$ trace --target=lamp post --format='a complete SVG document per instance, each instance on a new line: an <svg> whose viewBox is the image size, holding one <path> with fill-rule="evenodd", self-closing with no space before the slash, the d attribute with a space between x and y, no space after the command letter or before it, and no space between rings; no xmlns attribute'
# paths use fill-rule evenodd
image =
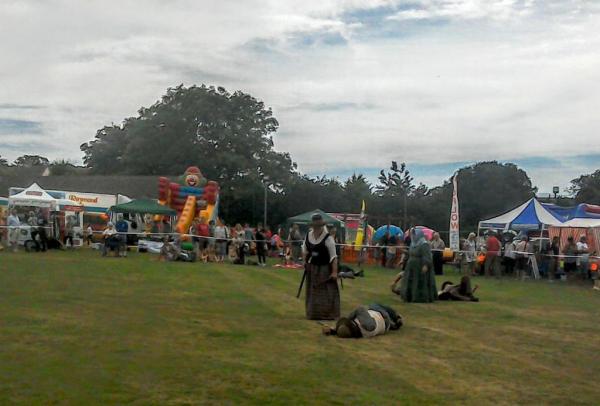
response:
<svg viewBox="0 0 600 406"><path fill-rule="evenodd" d="M405 191L404 195L404 199L403 222L403 228L406 229L407 227L407 192Z"/></svg>
<svg viewBox="0 0 600 406"><path fill-rule="evenodd" d="M263 221L263 227L267 227L267 215L268 195L268 181L269 181L268 177L263 177L264 195L264 200Z"/></svg>

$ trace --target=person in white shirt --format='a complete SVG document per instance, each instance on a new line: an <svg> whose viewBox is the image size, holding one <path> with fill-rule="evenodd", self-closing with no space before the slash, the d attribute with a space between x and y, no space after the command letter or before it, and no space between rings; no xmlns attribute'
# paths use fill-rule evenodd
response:
<svg viewBox="0 0 600 406"><path fill-rule="evenodd" d="M214 236L216 240L216 262L224 262L225 258L227 254L228 236L227 228L223 223L218 223L214 230Z"/></svg>
<svg viewBox="0 0 600 406"><path fill-rule="evenodd" d="M531 244L527 235L522 237L520 242L516 244L516 277L520 278L524 277L529 268L529 262L531 254L533 251L533 244Z"/></svg>
<svg viewBox="0 0 600 406"><path fill-rule="evenodd" d="M37 217L34 211L30 211L27 220L27 224L32 227L37 227Z"/></svg>
<svg viewBox="0 0 600 406"><path fill-rule="evenodd" d="M589 260L590 254L589 247L587 243L587 239L586 236L580 236L580 240L577 244L577 249L579 257L578 259L579 264L579 268L583 278L588 278L589 268Z"/></svg>
<svg viewBox="0 0 600 406"><path fill-rule="evenodd" d="M88 226L86 229L86 241L88 245L92 245L91 244L93 241L93 230L91 226L91 225L88 224Z"/></svg>
<svg viewBox="0 0 600 406"><path fill-rule="evenodd" d="M305 255L305 273L306 283L305 310L307 319L314 320L334 320L340 317L340 297L337 283L338 271L337 254L334 240L328 232L321 213L314 213L311 220L311 229L304 240L303 251Z"/></svg>
<svg viewBox="0 0 600 406"><path fill-rule="evenodd" d="M16 252L18 249L18 243L21 223L19 218L15 209L12 209L7 219L7 223L9 236L9 246Z"/></svg>
<svg viewBox="0 0 600 406"><path fill-rule="evenodd" d="M375 303L368 306L360 306L349 314L348 317L342 318L336 323L336 327L332 328L327 326L323 326L323 334L328 335L334 335L340 338L369 338L385 334L391 330L398 330L403 324L402 317L393 309L387 306Z"/></svg>
<svg viewBox="0 0 600 406"><path fill-rule="evenodd" d="M118 246L119 242L117 238L117 232L112 222L109 222L106 229L104 230L102 234L104 241L102 255L106 256L109 248L117 248L118 253Z"/></svg>

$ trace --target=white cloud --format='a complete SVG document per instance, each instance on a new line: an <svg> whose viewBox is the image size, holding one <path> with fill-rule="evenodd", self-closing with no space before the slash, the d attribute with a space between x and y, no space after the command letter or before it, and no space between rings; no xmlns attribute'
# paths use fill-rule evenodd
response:
<svg viewBox="0 0 600 406"><path fill-rule="evenodd" d="M388 20L404 21L409 20L442 19L448 18L469 20L476 19L508 20L508 19L526 16L533 11L534 0L524 0L520 1L516 0L426 0L414 2L414 8L407 8L389 16Z"/></svg>
<svg viewBox="0 0 600 406"><path fill-rule="evenodd" d="M290 151L303 171L324 173L350 167L386 167L392 159L416 163L433 163L600 153L597 137L600 121L595 110L600 103L600 39L598 6L585 1L489 1L427 0L408 3L396 1L268 1L220 2L196 1L100 1L4 1L0 6L0 55L0 118L41 122L45 134L23 137L20 151L18 134L0 135L0 155L13 158L22 153L45 153L52 158L80 158L79 145L93 138L96 129L135 114L139 106L152 104L169 86L204 82L249 92L272 106L281 126L276 141L277 149ZM314 153L314 144L338 151L326 157ZM2 108L2 105L43 105L43 109ZM553 176L549 171L537 170L540 185Z"/></svg>

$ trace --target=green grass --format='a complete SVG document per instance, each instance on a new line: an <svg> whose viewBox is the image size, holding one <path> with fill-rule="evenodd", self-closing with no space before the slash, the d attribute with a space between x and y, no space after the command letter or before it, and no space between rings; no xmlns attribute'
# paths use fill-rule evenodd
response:
<svg viewBox="0 0 600 406"><path fill-rule="evenodd" d="M303 301L294 298L301 273L297 271L209 264L158 263L152 255L134 254L125 259L103 258L88 250L75 252L50 252L46 254L0 253L0 403L34 404L319 404L598 404L600 397L600 294L586 287L544 282L520 282L477 279L481 303L404 304L388 290L393 271L369 269L365 278L346 282L342 295L343 314L361 303L380 302L394 306L405 318L405 326L398 332L368 340L342 340L320 335L320 325L304 319Z"/></svg>

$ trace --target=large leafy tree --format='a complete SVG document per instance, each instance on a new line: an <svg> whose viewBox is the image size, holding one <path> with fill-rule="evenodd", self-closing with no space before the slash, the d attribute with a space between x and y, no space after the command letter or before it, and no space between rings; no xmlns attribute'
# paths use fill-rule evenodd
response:
<svg viewBox="0 0 600 406"><path fill-rule="evenodd" d="M272 136L278 128L278 122L273 116L271 109L265 107L264 103L245 93L238 91L231 94L221 87L194 86L188 87L181 85L174 88L169 88L164 96L152 106L140 108L137 117L126 118L121 126L108 126L99 130L94 140L81 146L84 155L84 163L96 173L158 174L181 174L190 165L198 165L209 178L219 181L233 182L242 178L261 180L267 176L270 183L278 184L293 172L295 167L289 155L274 151Z"/></svg>
<svg viewBox="0 0 600 406"><path fill-rule="evenodd" d="M37 155L24 155L19 157L14 161L13 165L17 167L27 167L42 166L46 166L50 164L50 161L45 157Z"/></svg>
<svg viewBox="0 0 600 406"><path fill-rule="evenodd" d="M600 204L600 169L591 174L583 175L578 178L571 181L571 186L567 189L574 197L577 203L581 203Z"/></svg>
<svg viewBox="0 0 600 406"><path fill-rule="evenodd" d="M279 125L270 108L266 108L263 102L241 91L230 93L221 87L197 86L186 87L181 85L174 88L169 88L164 96L150 107L142 107L138 112L138 116L125 119L122 125L107 126L97 131L95 139L81 146L84 156L84 162L94 173L107 174L181 175L190 165L198 166L209 179L218 181L221 185L222 201L221 209L224 216L233 221L261 219L264 186L270 195L278 193L296 174L296 167L288 154L275 151L272 137Z"/></svg>

